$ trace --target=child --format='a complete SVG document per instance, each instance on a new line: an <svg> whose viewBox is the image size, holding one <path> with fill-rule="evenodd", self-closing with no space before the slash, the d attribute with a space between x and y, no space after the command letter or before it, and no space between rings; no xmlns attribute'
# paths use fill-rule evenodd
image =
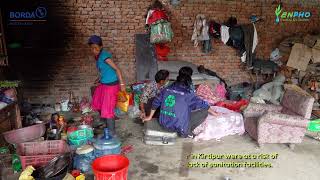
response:
<svg viewBox="0 0 320 180"><path fill-rule="evenodd" d="M180 68L179 73L179 75L186 75L192 77L193 73L193 72L192 68L188 66L183 66L185 67ZM191 80L190 85L190 89L192 92L196 92L194 84L193 84Z"/></svg>
<svg viewBox="0 0 320 180"><path fill-rule="evenodd" d="M102 39L98 36L94 35L89 38L88 43L96 60L96 65L99 72L99 76L95 82L96 84L99 83L99 84L95 90L92 101L92 109L100 111L101 120L106 121L106 123L111 135L115 136L115 131L114 110L116 106L119 89L121 89L121 91L125 91L125 84L122 75L121 70L117 66L111 59L112 55L103 48Z"/></svg>
<svg viewBox="0 0 320 180"><path fill-rule="evenodd" d="M169 71L165 70L160 70L156 73L155 77L155 81L153 81L147 84L143 91L143 92L140 98L140 105L141 113L140 118L142 119L149 115L151 110L152 103L155 96L160 93L160 92L165 86L168 81L169 73ZM158 114L156 115L153 117L158 117Z"/></svg>

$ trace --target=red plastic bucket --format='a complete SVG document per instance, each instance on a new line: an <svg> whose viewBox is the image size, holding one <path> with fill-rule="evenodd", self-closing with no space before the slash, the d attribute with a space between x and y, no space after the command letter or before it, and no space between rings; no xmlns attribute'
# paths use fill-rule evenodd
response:
<svg viewBox="0 0 320 180"><path fill-rule="evenodd" d="M120 155L107 155L98 158L93 161L92 165L92 169L94 174L96 178L96 180L127 180L128 169L129 165L129 160L127 157Z"/></svg>

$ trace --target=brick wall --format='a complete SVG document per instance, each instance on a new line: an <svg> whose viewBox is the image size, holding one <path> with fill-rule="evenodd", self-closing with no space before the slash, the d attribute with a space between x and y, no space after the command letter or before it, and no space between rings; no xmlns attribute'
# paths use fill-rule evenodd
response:
<svg viewBox="0 0 320 180"><path fill-rule="evenodd" d="M65 95L69 90L73 90L77 95L88 95L90 87L96 76L96 72L94 60L90 55L86 43L89 36L95 33L103 37L105 48L113 54L113 59L121 68L127 82L131 83L135 81L134 34L144 32L144 17L147 8L150 4L152 0L72 0L68 1L60 0L50 3L51 8L55 10L57 20L64 24L64 36L65 46L55 56L55 64L51 65L50 70L51 81L42 82L43 88L40 92L36 90L37 84L33 83L33 91L25 89L25 96L30 97L34 102L39 101L43 101L52 102L61 96ZM315 30L319 30L320 25L319 18L319 8L314 5L319 5L319 1L311 1L307 4L301 4L300 1L282 1L286 10L302 9L303 10L312 10L313 15L310 21L306 22L282 22L278 26L274 22L275 17L274 12L278 4L272 4L273 1L267 0L255 1L257 0L239 0L235 1L213 0L182 0L178 7L172 7L166 3L169 0L162 0L167 4L166 8L170 11L175 36L173 41L170 45L171 48L170 59L175 60L177 59L190 61L199 64L203 64L217 73L231 83L235 83L249 80L248 74L244 71L240 69L240 58L236 55L236 51L231 48L224 45L216 39L213 43L213 51L209 54L203 54L199 48L195 48L190 40L193 30L193 23L196 15L203 12L209 19L213 19L219 22L224 22L231 16L237 17L239 24L248 23L248 17L254 14L261 17L265 20L256 25L259 38L259 44L257 48L257 53L259 57L267 58L272 50L284 38L299 32L311 32Z"/></svg>

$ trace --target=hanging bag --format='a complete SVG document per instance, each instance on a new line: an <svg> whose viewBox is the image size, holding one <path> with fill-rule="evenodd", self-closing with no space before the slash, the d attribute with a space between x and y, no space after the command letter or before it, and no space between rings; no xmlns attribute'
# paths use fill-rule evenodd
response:
<svg viewBox="0 0 320 180"><path fill-rule="evenodd" d="M160 10L153 10L153 12L151 14L147 19L147 24L150 25L154 23L155 23L160 20L164 20L168 21L168 17L165 12L166 11Z"/></svg>
<svg viewBox="0 0 320 180"><path fill-rule="evenodd" d="M171 23L167 21L163 20L161 20L151 25L151 29L150 42L154 44L162 43L166 43L171 42L171 41L173 37L173 32L171 27Z"/></svg>

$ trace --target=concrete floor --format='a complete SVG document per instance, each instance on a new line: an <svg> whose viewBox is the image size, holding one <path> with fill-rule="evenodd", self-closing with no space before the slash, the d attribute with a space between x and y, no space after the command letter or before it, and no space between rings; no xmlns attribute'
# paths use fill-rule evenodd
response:
<svg viewBox="0 0 320 180"><path fill-rule="evenodd" d="M136 123L129 119L122 119L117 122L117 128L121 139L124 145L133 145L134 150L126 156L130 159L130 163L128 178L130 180L219 180L223 180L226 175L233 180L319 180L320 176L319 172L320 166L320 142L305 136L303 143L297 145L293 151L283 144L267 144L262 149L258 149L256 143L248 135L238 136L229 136L217 141L194 142L192 139L183 139L179 138L174 146L155 146L145 145L142 141L143 134L141 125ZM256 160L257 161L268 162L272 163L273 168L188 168L187 164L192 159L188 159L188 155L201 153L208 154L269 154L278 153L278 159ZM247 160L239 160L198 160L198 162L244 162Z"/></svg>

